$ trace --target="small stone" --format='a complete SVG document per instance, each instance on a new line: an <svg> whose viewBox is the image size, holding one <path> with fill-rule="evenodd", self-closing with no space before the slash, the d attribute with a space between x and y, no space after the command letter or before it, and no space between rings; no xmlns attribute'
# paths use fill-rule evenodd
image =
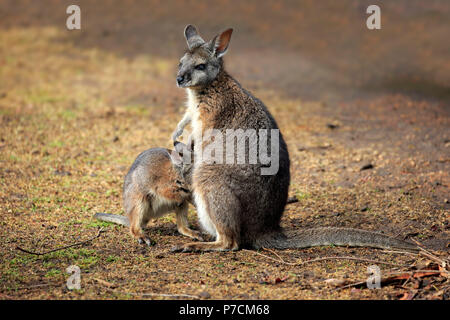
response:
<svg viewBox="0 0 450 320"><path fill-rule="evenodd" d="M374 168L374 165L370 163L368 163L361 167L360 171L362 171L372 169Z"/></svg>
<svg viewBox="0 0 450 320"><path fill-rule="evenodd" d="M294 195L293 197L289 197L287 200L287 204L295 203L299 201Z"/></svg>
<svg viewBox="0 0 450 320"><path fill-rule="evenodd" d="M325 283L331 286L337 286L335 287L341 286L347 283L347 281L343 279L339 279L332 278L324 280Z"/></svg>
<svg viewBox="0 0 450 320"><path fill-rule="evenodd" d="M331 214L336 217L341 215L341 213L339 212L335 212Z"/></svg>
<svg viewBox="0 0 450 320"><path fill-rule="evenodd" d="M55 175L64 176L71 176L71 172L62 170L55 170L54 173Z"/></svg>
<svg viewBox="0 0 450 320"><path fill-rule="evenodd" d="M208 293L209 292L203 291L199 293L198 296L204 299L208 299L212 296Z"/></svg>
<svg viewBox="0 0 450 320"><path fill-rule="evenodd" d="M336 129L340 127L339 126L338 124L331 123L327 123L327 128L334 130L332 129Z"/></svg>

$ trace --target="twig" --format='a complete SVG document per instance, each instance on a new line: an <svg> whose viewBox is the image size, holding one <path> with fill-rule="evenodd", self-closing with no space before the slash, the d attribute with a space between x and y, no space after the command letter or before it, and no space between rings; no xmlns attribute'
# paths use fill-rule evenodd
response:
<svg viewBox="0 0 450 320"><path fill-rule="evenodd" d="M95 278L92 279L96 281L100 284L105 286L106 288L105 289L113 293L115 293L134 296L157 296L168 297L177 298L175 297L187 298L200 299L200 296L196 295L182 294L175 294L155 293L137 293L129 292L117 291L113 289L112 284L103 280Z"/></svg>
<svg viewBox="0 0 450 320"><path fill-rule="evenodd" d="M100 284L105 286L109 288L114 288L118 286L114 284L104 280L98 278L94 278L92 279Z"/></svg>
<svg viewBox="0 0 450 320"><path fill-rule="evenodd" d="M273 250L266 248L263 247L263 249L270 252L279 258L279 260L283 262L284 263L288 263L284 261L280 255Z"/></svg>
<svg viewBox="0 0 450 320"><path fill-rule="evenodd" d="M43 255L54 252L58 251L77 246L82 245L95 239L99 237L103 231L103 228L100 228L98 231L97 235L91 238L84 241L78 242L73 244L58 248L54 249L44 252L35 252L24 249L18 246L15 248L18 250L29 254L38 255Z"/></svg>
<svg viewBox="0 0 450 320"><path fill-rule="evenodd" d="M182 294L174 294L154 293L135 293L118 291L108 288L106 289L112 292L126 295L137 296L149 296L155 297L159 296L164 297L179 298L177 297L186 298L200 299L200 296L196 295Z"/></svg>
<svg viewBox="0 0 450 320"><path fill-rule="evenodd" d="M413 278L413 275L409 275L408 279L402 284L402 287L406 289L406 287L405 287L408 282Z"/></svg>
<svg viewBox="0 0 450 320"><path fill-rule="evenodd" d="M421 254L438 263L445 269L448 269L448 262L426 251L420 251L420 255Z"/></svg>
<svg viewBox="0 0 450 320"><path fill-rule="evenodd" d="M368 262L378 264L390 265L397 266L406 266L404 265L398 264L377 260L369 259L356 257L344 256L336 256L332 257L327 257L319 258L311 260L308 260L301 263L299 265L320 261L331 260L335 260L342 259L360 261L364 262Z"/></svg>
<svg viewBox="0 0 450 320"><path fill-rule="evenodd" d="M58 286L61 284L57 283L46 283L42 284L39 284L28 286L16 288L15 290L29 290L37 288L47 287L52 286Z"/></svg>
<svg viewBox="0 0 450 320"><path fill-rule="evenodd" d="M5 299L11 300L15 298L11 296L4 293L0 292L0 298Z"/></svg>
<svg viewBox="0 0 450 320"><path fill-rule="evenodd" d="M437 256L431 252L425 249L423 245L421 243L414 239L412 239L419 247L420 249L419 254L423 255L423 256L427 257L432 260L439 263L444 269L448 269L447 268L449 264L448 261L442 259Z"/></svg>
<svg viewBox="0 0 450 320"><path fill-rule="evenodd" d="M242 250L246 251L251 252L277 262L289 265L294 265L299 266L315 262L329 260L338 260L340 259L351 260L381 264L389 265L406 267L406 265L397 264L378 260L368 259L356 257L344 256L338 256L326 257L318 258L301 262L299 263L293 263L287 262L282 259L278 260L268 256L255 251L244 249Z"/></svg>
<svg viewBox="0 0 450 320"><path fill-rule="evenodd" d="M134 296L153 296L172 297L182 297L187 298L200 299L200 296L195 295L183 294L172 294L154 293L134 293L122 292L120 293Z"/></svg>
<svg viewBox="0 0 450 320"><path fill-rule="evenodd" d="M386 272L382 274L387 275L392 275L399 274L404 275L402 274L412 275L412 276L417 273L438 273L436 274L447 273L449 272L437 270L422 270L418 269L420 270L406 271L402 271Z"/></svg>
<svg viewBox="0 0 450 320"><path fill-rule="evenodd" d="M418 254L419 253L415 253L404 251L388 250L384 250L381 252L386 253L391 253L406 254L414 256L417 256Z"/></svg>
<svg viewBox="0 0 450 320"><path fill-rule="evenodd" d="M368 281L362 281L358 282L350 284L340 287L335 288L330 291L336 291L348 288L357 286L365 284Z"/></svg>
<svg viewBox="0 0 450 320"><path fill-rule="evenodd" d="M442 271L434 270L415 270L411 271L400 271L388 272L384 272L383 275L393 275L397 274L404 275L410 275L410 277L404 282L403 286L412 278L413 278L416 273L442 273ZM357 282L346 285L341 287L335 288L331 291L335 291L352 287L358 286L366 283L366 281L359 281L361 282ZM389 280L389 277L386 277L380 280L383 282Z"/></svg>
<svg viewBox="0 0 450 320"><path fill-rule="evenodd" d="M246 251L251 252L255 254L259 255L271 260L282 263L289 265L297 265L297 263L293 263L287 262L281 259L282 260L278 260L266 255L260 253L256 251L244 249L242 249L242 251Z"/></svg>

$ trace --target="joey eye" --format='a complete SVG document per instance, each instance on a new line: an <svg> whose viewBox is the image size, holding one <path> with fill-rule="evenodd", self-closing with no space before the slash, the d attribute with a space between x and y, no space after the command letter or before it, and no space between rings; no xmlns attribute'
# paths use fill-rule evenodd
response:
<svg viewBox="0 0 450 320"><path fill-rule="evenodd" d="M182 65L181 61L178 65L178 69L180 69Z"/></svg>
<svg viewBox="0 0 450 320"><path fill-rule="evenodd" d="M195 68L196 70L200 70L201 71L206 69L206 65L204 64L198 64L200 65L196 65Z"/></svg>

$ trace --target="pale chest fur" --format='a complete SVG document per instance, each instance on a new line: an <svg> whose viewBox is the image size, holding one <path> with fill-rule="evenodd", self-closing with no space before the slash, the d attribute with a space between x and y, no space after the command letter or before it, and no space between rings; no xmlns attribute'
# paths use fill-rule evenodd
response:
<svg viewBox="0 0 450 320"><path fill-rule="evenodd" d="M196 144L200 141L202 141L202 136L203 132L202 128L203 126L200 115L200 108L198 108L199 101L191 89L187 89L188 96L187 105L187 112L191 120L192 134L194 141ZM204 231L205 231L214 237L217 237L217 231L208 214L207 213L206 206L201 195L196 192L198 188L195 179L195 173L193 179L193 188L194 186L193 196L197 209L197 214L199 218L199 221ZM200 162L196 162L195 169ZM197 160L199 155L196 155Z"/></svg>
<svg viewBox="0 0 450 320"><path fill-rule="evenodd" d="M191 120L191 126L193 131L192 134L194 138L194 141L201 141L202 129L202 123L200 119L200 114L198 106L199 102L195 94L191 89L187 89L187 113L188 113Z"/></svg>

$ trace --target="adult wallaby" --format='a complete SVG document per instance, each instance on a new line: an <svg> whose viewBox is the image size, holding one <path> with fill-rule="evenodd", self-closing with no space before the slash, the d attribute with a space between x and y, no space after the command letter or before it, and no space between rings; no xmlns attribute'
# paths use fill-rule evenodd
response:
<svg viewBox="0 0 450 320"><path fill-rule="evenodd" d="M241 128L241 133L253 130L260 131L278 129L277 123L262 102L254 97L224 70L222 58L226 52L231 38L232 29L228 29L206 43L193 25L188 25L184 31L188 47L179 64L179 69L176 80L179 87L187 89L188 104L186 113L173 135L175 139L182 133L184 127L191 121L195 159L192 178L194 196L200 223L205 231L215 237L215 242L195 242L174 246L173 251L237 250L242 247L259 248L263 247L280 248L299 248L326 245L363 246L383 248L398 248L416 250L418 246L377 233L362 230L343 228L322 228L299 231L297 235L288 235L280 229L280 220L286 203L290 181L290 164L288 150L282 135L272 136L263 143L260 136L259 148L254 148L255 140L250 139L245 146L246 155L250 158L249 150L257 150L261 153L279 156L276 163L270 165L279 167L275 174L262 174L262 170L267 169L267 162L257 159L256 163L233 164L221 162L220 155L214 159L218 162L204 161L202 151L207 149L213 141L206 132L216 132L214 142L221 135L227 138ZM234 152L234 140L232 150L228 149L227 158L230 151ZM275 145L275 149L268 150Z"/></svg>
<svg viewBox="0 0 450 320"><path fill-rule="evenodd" d="M191 165L182 163L183 152L187 150L184 144L175 141L175 153L171 150L162 148L151 148L141 153L135 160L125 178L123 189L123 200L126 216L103 213L97 213L94 217L100 220L129 226L131 234L142 244L151 245L151 240L142 231L150 219L156 219L169 213L175 211L177 219L177 227L179 232L184 235L198 240L202 240L200 233L189 228L187 219L188 203L192 201L191 194Z"/></svg>

